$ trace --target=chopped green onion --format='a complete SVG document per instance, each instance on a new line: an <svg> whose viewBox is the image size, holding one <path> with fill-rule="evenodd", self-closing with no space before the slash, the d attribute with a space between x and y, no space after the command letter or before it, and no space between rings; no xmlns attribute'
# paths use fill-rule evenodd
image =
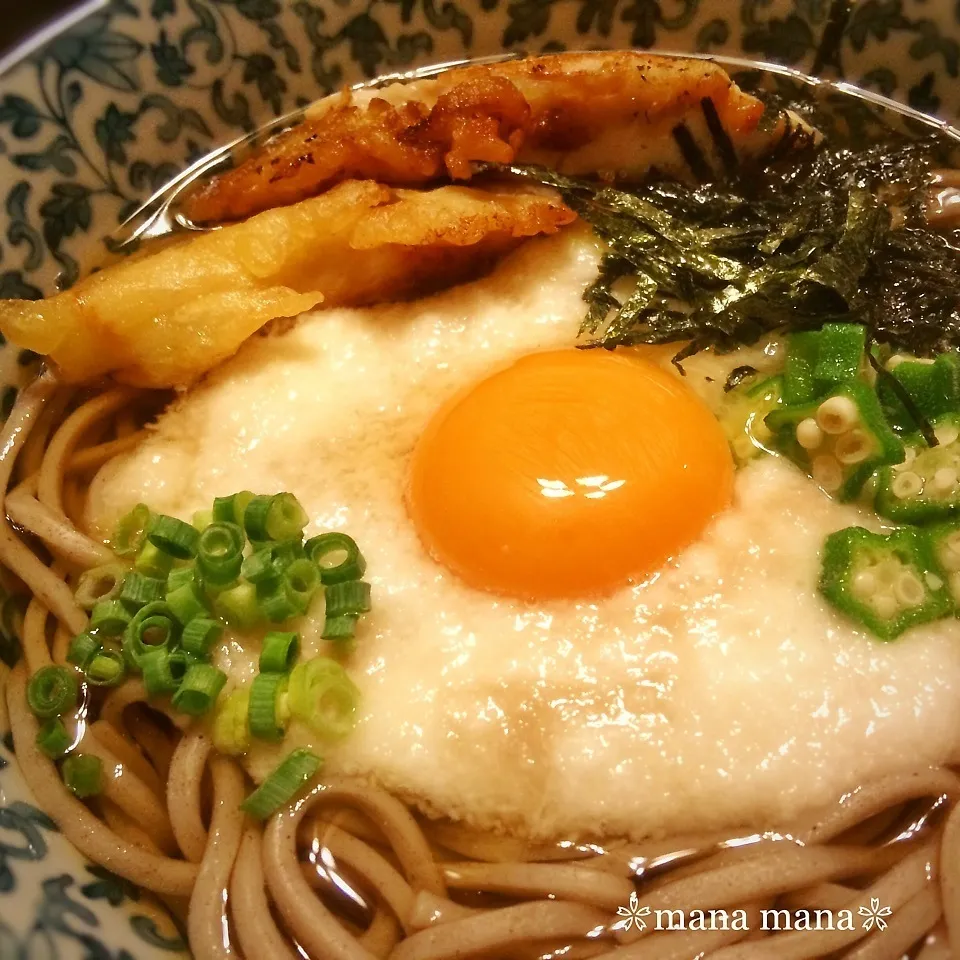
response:
<svg viewBox="0 0 960 960"><path fill-rule="evenodd" d="M270 583L261 583L256 589L256 597L263 615L272 623L279 624L304 613L303 609L296 598L292 597L282 582L274 582Z"/></svg>
<svg viewBox="0 0 960 960"><path fill-rule="evenodd" d="M250 687L249 726L251 735L256 738L271 741L280 741L284 734L284 720L281 699L286 693L288 679L286 674L276 673L259 673L254 679Z"/></svg>
<svg viewBox="0 0 960 960"><path fill-rule="evenodd" d="M265 820L282 806L290 801L296 794L318 771L322 763L321 758L306 749L298 748L291 752L271 773L258 788L251 793L241 805L243 810L252 817L259 820Z"/></svg>
<svg viewBox="0 0 960 960"><path fill-rule="evenodd" d="M73 740L60 717L47 719L39 729L36 738L36 744L39 750L51 759L57 759L63 756L72 745Z"/></svg>
<svg viewBox="0 0 960 960"><path fill-rule="evenodd" d="M61 715L73 709L78 701L79 686L76 673L72 669L57 665L48 665L40 669L30 678L27 688L27 702L32 712L41 719L47 719Z"/></svg>
<svg viewBox="0 0 960 960"><path fill-rule="evenodd" d="M360 579L366 570L366 562L355 541L347 535L339 532L328 532L312 538L304 545L306 556L319 567L322 584L326 585Z"/></svg>
<svg viewBox="0 0 960 960"><path fill-rule="evenodd" d="M103 647L91 660L85 668L85 676L89 683L95 686L110 687L119 685L124 679L126 674L126 662L122 651L114 647Z"/></svg>
<svg viewBox="0 0 960 960"><path fill-rule="evenodd" d="M191 563L171 570L166 579L166 593L172 592L186 584L197 584L197 576L196 569Z"/></svg>
<svg viewBox="0 0 960 960"><path fill-rule="evenodd" d="M299 655L300 643L298 634L291 632L279 632L273 631L266 634L263 641L259 664L260 672L286 673L291 670Z"/></svg>
<svg viewBox="0 0 960 960"><path fill-rule="evenodd" d="M242 561L241 573L245 580L257 585L266 584L276 584L279 580L282 573L282 567L278 565L276 556L272 546L268 545L257 550L252 553Z"/></svg>
<svg viewBox="0 0 960 960"><path fill-rule="evenodd" d="M335 618L345 615L357 615L369 611L371 607L370 598L371 591L370 584L364 581L348 581L341 583L331 584L325 591L326 606L325 611L327 618Z"/></svg>
<svg viewBox="0 0 960 960"><path fill-rule="evenodd" d="M132 571L126 577L123 582L118 599L134 612L148 603L155 602L163 599L165 591L165 581L161 579L150 577L136 571Z"/></svg>
<svg viewBox="0 0 960 960"><path fill-rule="evenodd" d="M225 584L234 581L240 572L243 561L243 551L245 540L242 529L236 524L229 522L218 522L207 526L200 537L197 550L197 564L206 581L212 584Z"/></svg>
<svg viewBox="0 0 960 960"><path fill-rule="evenodd" d="M212 738L215 747L220 753L231 756L240 756L249 749L250 739L248 722L249 704L249 692L245 690L235 690L223 699L218 705L212 731Z"/></svg>
<svg viewBox="0 0 960 960"><path fill-rule="evenodd" d="M318 567L306 558L293 561L283 572L283 583L289 594L301 608L301 612L305 612L313 596L320 584L320 577Z"/></svg>
<svg viewBox="0 0 960 960"><path fill-rule="evenodd" d="M99 757L89 754L72 754L63 761L61 768L61 776L66 787L78 798L84 798L100 794L103 788L103 774L102 763Z"/></svg>
<svg viewBox="0 0 960 960"><path fill-rule="evenodd" d="M200 532L204 530L214 522L213 514L212 510L200 510L195 512L192 518L192 526Z"/></svg>
<svg viewBox="0 0 960 960"><path fill-rule="evenodd" d="M240 629L249 629L257 625L261 619L261 611L258 602L257 589L253 584L242 582L236 586L219 594L216 599L215 605L219 614L230 624Z"/></svg>
<svg viewBox="0 0 960 960"><path fill-rule="evenodd" d="M127 514L120 519L116 527L111 545L114 552L121 557L135 557L143 545L146 537L146 530L150 522L151 512L145 504L139 503Z"/></svg>
<svg viewBox="0 0 960 960"><path fill-rule="evenodd" d="M329 739L340 739L353 729L360 692L342 666L331 658L317 657L296 666L290 674L288 694L288 704L291 715L308 725L320 736Z"/></svg>
<svg viewBox="0 0 960 960"><path fill-rule="evenodd" d="M131 619L131 613L123 603L117 600L99 602L92 610L90 621L90 628L109 636L118 636L122 634Z"/></svg>
<svg viewBox="0 0 960 960"><path fill-rule="evenodd" d="M245 511L247 506L254 496L250 491L241 491L226 497L221 497L214 500L212 515L215 522L231 522L243 527Z"/></svg>
<svg viewBox="0 0 960 960"><path fill-rule="evenodd" d="M223 625L217 621L202 617L198 617L185 624L181 639L181 644L184 651L203 660L208 657L212 648L219 640L223 632Z"/></svg>
<svg viewBox="0 0 960 960"><path fill-rule="evenodd" d="M172 703L175 710L193 716L199 716L209 712L226 682L226 674L217 668L205 663L194 663L188 668L179 688L173 696Z"/></svg>
<svg viewBox="0 0 960 960"><path fill-rule="evenodd" d="M346 614L339 616L326 618L321 636L323 640L338 641L346 641L354 638L356 629L357 615Z"/></svg>
<svg viewBox="0 0 960 960"><path fill-rule="evenodd" d="M244 528L251 541L284 540L300 536L309 519L296 497L288 493L281 493L273 496L255 496L248 504L244 513Z"/></svg>
<svg viewBox="0 0 960 960"><path fill-rule="evenodd" d="M167 515L155 515L151 519L147 534L149 542L162 552L176 559L186 560L195 557L200 535L198 531L188 523Z"/></svg>
<svg viewBox="0 0 960 960"><path fill-rule="evenodd" d="M83 670L93 657L101 649L101 643L97 638L85 632L77 635L71 641L67 653L67 661Z"/></svg>
<svg viewBox="0 0 960 960"><path fill-rule="evenodd" d="M76 603L83 609L89 611L99 602L116 599L120 591L128 569L119 564L106 564L85 571L80 577L75 594Z"/></svg>
<svg viewBox="0 0 960 960"><path fill-rule="evenodd" d="M209 611L206 602L195 584L187 583L166 594L166 602L179 622L184 625L194 618L207 615Z"/></svg>
<svg viewBox="0 0 960 960"><path fill-rule="evenodd" d="M147 576L163 579L169 574L173 564L173 557L159 550L154 544L146 542L140 551L134 563L134 569Z"/></svg>
<svg viewBox="0 0 960 960"><path fill-rule="evenodd" d="M279 570L285 570L292 562L305 558L304 545L302 537L296 537L277 541L271 545L274 561Z"/></svg>
<svg viewBox="0 0 960 960"><path fill-rule="evenodd" d="M180 626L171 608L163 601L147 604L136 614L125 632L123 648L128 664L133 667L138 667L143 656L158 647L173 648L180 635Z"/></svg>
<svg viewBox="0 0 960 960"><path fill-rule="evenodd" d="M146 653L140 660L144 686L149 696L160 696L172 693L177 690L187 671L186 655L180 651L172 652L162 648Z"/></svg>

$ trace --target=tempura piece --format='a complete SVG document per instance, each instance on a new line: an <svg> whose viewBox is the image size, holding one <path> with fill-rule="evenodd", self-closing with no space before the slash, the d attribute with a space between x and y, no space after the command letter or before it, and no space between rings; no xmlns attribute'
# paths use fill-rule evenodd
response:
<svg viewBox="0 0 960 960"><path fill-rule="evenodd" d="M552 190L499 186L486 190L449 186L427 191L397 190L367 181L348 181L319 197L260 214L250 220L208 233L191 235L170 246L123 261L90 276L70 290L41 302L0 300L0 331L19 345L50 356L67 382L84 382L106 375L137 386L164 387L187 385L236 351L243 341L273 319L293 317L318 305L362 304L412 295L468 277L528 236L554 232L576 218Z"/></svg>
<svg viewBox="0 0 960 960"><path fill-rule="evenodd" d="M225 222L314 195L347 178L370 178L396 185L424 184L442 177L470 179L475 161L539 164L565 174L637 179L655 167L663 173L701 180L732 171L740 163L776 149L788 150L816 137L814 131L796 116L784 112L770 124L759 123L766 107L738 88L720 66L705 60L657 58L629 51L554 55L451 70L435 78L333 96L316 104L303 123L267 144L234 169L210 181L184 199L184 213L195 222Z"/></svg>

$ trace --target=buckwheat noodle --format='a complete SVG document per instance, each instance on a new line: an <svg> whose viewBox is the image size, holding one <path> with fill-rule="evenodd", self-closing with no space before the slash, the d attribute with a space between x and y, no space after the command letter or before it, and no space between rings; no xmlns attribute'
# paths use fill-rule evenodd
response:
<svg viewBox="0 0 960 960"><path fill-rule="evenodd" d="M77 574L112 557L82 526L83 493L95 469L139 442L154 397L122 387L87 396L62 386L47 371L22 391L0 437L0 480L6 507L0 514L0 561L31 595L22 626L23 661L6 677L6 703L0 706L0 725L10 724L21 772L36 797L72 844L88 858L160 897L182 923L197 960L253 958L335 960L447 960L489 956L509 960L604 957L614 960L803 960L839 956L855 960L942 960L960 953L960 778L949 767L919 769L859 786L830 807L774 831L697 835L640 843L619 842L530 844L514 838L478 834L453 823L427 821L398 799L363 782L321 778L262 827L245 819L238 805L250 787L239 764L215 753L207 734L148 702L142 682L132 678L99 699L87 699L75 735L80 747L117 772L102 795L84 804L65 788L54 764L35 748L38 723L26 705L27 674L50 662L64 663L68 639L86 626L86 615L73 598ZM744 910L748 929L685 930L625 929L616 910L629 904L634 891L650 910ZM763 931L761 910L852 910L878 902L893 909L884 928Z"/></svg>

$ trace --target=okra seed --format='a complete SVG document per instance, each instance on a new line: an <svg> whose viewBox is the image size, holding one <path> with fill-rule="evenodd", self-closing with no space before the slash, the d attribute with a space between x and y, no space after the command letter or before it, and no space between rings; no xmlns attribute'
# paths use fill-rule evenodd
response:
<svg viewBox="0 0 960 960"><path fill-rule="evenodd" d="M943 567L949 572L953 572L960 571L960 553L947 547L944 545L939 552L939 559Z"/></svg>
<svg viewBox="0 0 960 960"><path fill-rule="evenodd" d="M939 493L946 493L954 489L957 483L958 475L955 469L948 467L944 467L937 470L936 471L932 480L932 485L934 490Z"/></svg>
<svg viewBox="0 0 960 960"><path fill-rule="evenodd" d="M960 530L958 530L948 534L944 541L944 546L950 551L960 555Z"/></svg>
<svg viewBox="0 0 960 960"><path fill-rule="evenodd" d="M813 450L820 446L823 440L823 433L816 421L812 418L806 418L797 425L796 432L796 438L801 447L808 450Z"/></svg>
<svg viewBox="0 0 960 960"><path fill-rule="evenodd" d="M825 433L837 435L845 432L851 429L859 423L860 417L856 404L847 396L835 396L827 399L819 406L816 415L816 420L818 424Z"/></svg>
<svg viewBox="0 0 960 960"><path fill-rule="evenodd" d="M814 458L811 467L812 476L815 482L827 493L833 493L839 490L843 481L843 476L839 464L835 458L829 455L821 455Z"/></svg>
<svg viewBox="0 0 960 960"><path fill-rule="evenodd" d="M905 448L904 460L900 463L894 465L893 469L896 471L901 471L907 469L917 457L916 449L909 446Z"/></svg>
<svg viewBox="0 0 960 960"><path fill-rule="evenodd" d="M925 596L924 586L914 573L905 570L895 583L894 594L901 604L912 607L921 604Z"/></svg>
<svg viewBox="0 0 960 960"><path fill-rule="evenodd" d="M873 596L877 592L878 584L876 577L868 570L862 570L854 576L852 583L852 588L854 595L861 599L867 599Z"/></svg>
<svg viewBox="0 0 960 960"><path fill-rule="evenodd" d="M898 605L896 599L892 596L888 594L881 594L873 597L870 602L877 615L884 619L890 619L895 616L898 610Z"/></svg>
<svg viewBox="0 0 960 960"><path fill-rule="evenodd" d="M834 449L835 456L841 464L850 465L862 462L870 455L872 446L869 436L864 430L854 429L840 436L836 442Z"/></svg>
<svg viewBox="0 0 960 960"><path fill-rule="evenodd" d="M927 571L924 576L924 580L927 586L932 590L940 590L943 586L943 580L934 573Z"/></svg>
<svg viewBox="0 0 960 960"><path fill-rule="evenodd" d="M886 368L891 371L907 360L906 356L898 354L895 354L890 357L886 363Z"/></svg>
<svg viewBox="0 0 960 960"><path fill-rule="evenodd" d="M887 558L873 567L874 572L880 582L889 586L893 584L899 577L903 569L902 563L892 558Z"/></svg>
<svg viewBox="0 0 960 960"><path fill-rule="evenodd" d="M907 499L917 495L923 490L923 483L919 475L911 471L906 471L898 474L893 480L890 488L893 495L899 499Z"/></svg>
<svg viewBox="0 0 960 960"><path fill-rule="evenodd" d="M955 426L951 424L944 424L937 427L934 432L938 443L945 446L954 443L960 436L960 430Z"/></svg>

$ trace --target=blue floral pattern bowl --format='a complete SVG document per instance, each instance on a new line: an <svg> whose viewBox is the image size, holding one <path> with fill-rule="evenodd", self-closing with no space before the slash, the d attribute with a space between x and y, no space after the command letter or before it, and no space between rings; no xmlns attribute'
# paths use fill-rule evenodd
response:
<svg viewBox="0 0 960 960"><path fill-rule="evenodd" d="M212 148L341 86L381 74L405 71L420 65L513 51L546 52L570 49L631 47L735 56L785 64L806 72L842 79L952 120L960 113L960 6L932 0L562 0L107 0L67 18L0 63L0 297L34 298L72 284L84 265L103 255L109 233L150 194ZM89 958L115 960L184 954L182 934L150 898L102 869L85 865L35 803L18 774L8 735L0 743L0 960ZM8 409L34 368L34 355L8 348L0 351L0 415ZM11 648L0 643L0 656L8 659ZM0 736L8 725L0 707Z"/></svg>

